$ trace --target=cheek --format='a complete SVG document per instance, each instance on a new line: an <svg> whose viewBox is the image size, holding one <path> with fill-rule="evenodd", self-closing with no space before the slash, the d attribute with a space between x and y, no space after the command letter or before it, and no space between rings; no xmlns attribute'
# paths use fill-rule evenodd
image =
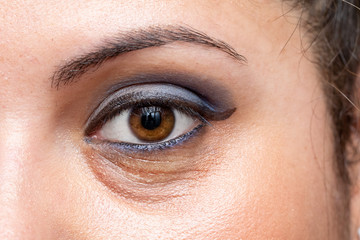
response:
<svg viewBox="0 0 360 240"><path fill-rule="evenodd" d="M233 185L242 190L237 196L237 201L233 209L239 213L233 223L240 223L249 224L247 228L239 227L247 238L256 238L262 236L264 240L270 236L275 239L286 238L293 235L302 239L313 238L326 239L328 230L337 224L335 220L328 220L334 218L335 214L334 207L335 200L333 196L336 188L334 168L333 141L330 123L330 118L327 114L325 104L319 102L309 105L305 105L290 101L286 104L275 106L267 111L273 111L277 114L266 113L267 117L259 117L252 123L257 126L246 132L246 139L239 146L240 151L229 157L237 163L236 167L230 165L228 169L233 169L231 175L234 179ZM300 89L298 94L303 94Z"/></svg>
<svg viewBox="0 0 360 240"><path fill-rule="evenodd" d="M291 75L280 69L276 72L284 74L284 81L263 85L264 92L258 93L263 99L257 99L255 108L239 121L239 115L235 115L233 120L237 122L236 126L231 128L226 137L214 138L214 146L221 146L221 158L226 159L215 174L211 178L208 193L203 195L213 198L218 207L213 205L214 209L219 210L216 220L218 224L214 228L219 227L217 234L229 234L233 237L240 236L246 239L287 239L293 236L300 239L328 239L328 233L336 235L341 222L336 217L336 205L342 197L341 193L337 191L338 179L334 169L335 164L332 125L331 118L327 112L321 85L317 83L316 74L310 65L302 64L302 82L292 80Z"/></svg>
<svg viewBox="0 0 360 240"><path fill-rule="evenodd" d="M56 193L48 203L49 210L57 217L56 223L57 229L65 229L60 234L82 238L84 233L89 239L101 239L105 238L118 239L166 239L170 238L183 239L270 239L286 239L292 236L302 239L312 238L327 239L321 234L327 232L325 228L328 224L324 214L329 208L328 198L324 183L327 177L324 171L324 159L332 155L323 151L322 144L331 145L321 137L311 139L307 134L303 134L308 125L292 130L281 124L269 124L270 119L262 126L259 119L257 127L232 129L234 133L229 135L224 139L221 132L213 137L211 145L218 146L204 156L204 161L215 161L220 163L212 167L210 174L185 190L189 193L184 197L146 207L142 204L136 204L122 200L117 196L104 190L104 188L95 183L93 173L89 172L80 178L77 174L87 167L71 166L60 172L67 172L67 177L49 185L56 186ZM315 123L317 136L324 135L324 130ZM60 188L65 185L73 187Z"/></svg>

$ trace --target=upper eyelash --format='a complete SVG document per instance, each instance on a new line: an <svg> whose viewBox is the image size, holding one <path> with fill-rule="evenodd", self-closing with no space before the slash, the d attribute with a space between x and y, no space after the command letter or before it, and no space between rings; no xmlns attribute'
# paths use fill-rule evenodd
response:
<svg viewBox="0 0 360 240"><path fill-rule="evenodd" d="M169 84L148 84L144 86L129 86L130 89L120 90L104 100L91 116L89 118L85 132L86 135L90 135L109 120L113 116L118 114L122 110L137 106L155 105L172 107L176 106L177 109L199 119L203 122L208 123L207 119L215 120L227 118L229 116L233 113L234 109L226 110L219 110L215 108L194 93L181 87ZM157 89L162 87L164 88L163 92L170 91L171 94L171 88L175 88L174 92L179 92L183 91L184 95L188 95L191 100L186 100L186 96L178 97L174 94L171 96L161 95L161 91L151 95L153 99L140 99L147 96L148 92L141 92L141 89L152 88ZM130 92L131 88L134 88L134 92ZM136 92L136 88L140 88L140 91ZM125 92L122 96L120 91ZM119 92L118 96L115 95ZM140 94L146 94L143 96ZM111 98L114 94L115 96Z"/></svg>

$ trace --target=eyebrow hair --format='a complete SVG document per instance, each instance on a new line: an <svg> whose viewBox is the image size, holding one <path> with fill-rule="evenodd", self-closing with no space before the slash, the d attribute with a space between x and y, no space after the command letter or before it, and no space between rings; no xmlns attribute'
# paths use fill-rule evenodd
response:
<svg viewBox="0 0 360 240"><path fill-rule="evenodd" d="M105 40L100 46L89 52L73 58L57 68L51 78L51 86L56 89L74 82L91 69L97 68L106 61L114 58L122 54L126 53L151 47L157 47L175 42L182 42L199 44L218 49L226 53L235 59L243 63L247 63L247 59L243 56L236 52L236 50L224 41L213 38L204 33L189 27L181 26L171 26L161 27L157 26L155 27L149 27L145 29L139 29L119 34L119 35L109 40Z"/></svg>

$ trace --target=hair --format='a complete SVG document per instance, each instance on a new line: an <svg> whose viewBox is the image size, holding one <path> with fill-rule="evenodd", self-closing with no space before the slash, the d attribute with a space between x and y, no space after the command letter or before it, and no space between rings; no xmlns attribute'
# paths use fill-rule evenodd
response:
<svg viewBox="0 0 360 240"><path fill-rule="evenodd" d="M354 158L358 146L354 145L354 137L358 120L356 102L356 82L360 64L359 60L360 54L360 0L285 0L297 8L301 8L301 18L298 25L307 32L306 36L310 38L310 47L315 56L314 60L318 68L324 82L323 86L327 99L327 105L333 120L334 137L335 141L336 167L339 175L345 183L350 183L348 168L349 163L358 160ZM351 147L352 156L349 155L349 147Z"/></svg>
<svg viewBox="0 0 360 240"><path fill-rule="evenodd" d="M333 121L332 123L335 152L334 168L340 180L335 191L341 194L335 203L336 215L339 222L331 226L338 228L339 239L348 239L350 235L350 207L349 190L353 179L349 175L349 164L359 161L356 157L360 156L357 152L360 136L358 132L360 114L356 105L357 90L360 86L357 86L357 82L360 78L358 75L360 68L360 7L360 0L284 0L292 5L297 9L301 9L301 15L298 26L305 32L306 39L310 44L308 49L304 49L305 53L310 48L315 63L318 68L326 98L328 109ZM328 219L330 228L332 220Z"/></svg>

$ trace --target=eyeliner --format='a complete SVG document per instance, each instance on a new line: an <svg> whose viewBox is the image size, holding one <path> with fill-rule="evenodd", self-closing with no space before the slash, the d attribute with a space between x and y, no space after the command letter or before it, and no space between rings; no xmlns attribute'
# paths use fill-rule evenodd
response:
<svg viewBox="0 0 360 240"><path fill-rule="evenodd" d="M86 135L89 135L104 124L112 117L124 110L134 107L141 107L154 105L174 108L196 117L205 122L212 120L214 121L223 120L231 116L235 109L236 108L225 109L214 106L204 99L193 92L184 88L172 84L152 83L150 84L137 84L128 86L120 89L113 93L100 104L91 115L86 125Z"/></svg>

